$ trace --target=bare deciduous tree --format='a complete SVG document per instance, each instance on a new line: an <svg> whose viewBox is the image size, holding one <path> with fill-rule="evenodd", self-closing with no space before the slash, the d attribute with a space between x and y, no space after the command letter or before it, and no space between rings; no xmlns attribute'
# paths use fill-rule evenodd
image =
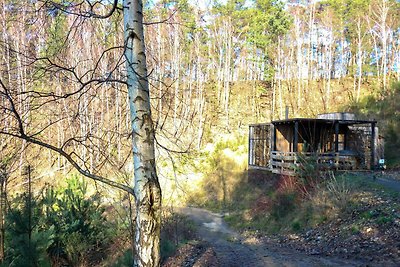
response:
<svg viewBox="0 0 400 267"><path fill-rule="evenodd" d="M150 101L143 29L143 10L142 1L123 1L122 9L116 0L110 6L99 1L93 2L89 1L61 4L54 1L41 1L25 6L9 6L26 14L46 15L61 29L54 30L54 44L47 44L48 50L36 52L31 50L29 42L14 46L7 40L1 43L3 50L9 55L9 61L15 58L17 62L16 69L12 70L12 61L4 71L11 77L16 73L18 78L17 83L0 78L0 87L1 107L4 112L4 118L9 122L0 128L0 134L11 136L47 149L63 157L81 174L92 179L127 192L135 196L136 208L135 249L134 266L158 266L160 262L160 252L159 243L160 227L161 191L156 172L154 145L154 128L151 115ZM132 136L132 144L134 168L134 186L104 176L109 174L102 170L105 163L115 164L107 149L100 149L104 144L114 146L113 142L125 135L114 130L106 132L95 128L98 119L91 105L98 99L97 92L107 89L110 84L127 85L129 98L131 131L125 137ZM96 27L95 20L112 18L117 10L123 11L124 43L98 51L88 44L86 37L78 30L82 27ZM22 29L32 31L31 36L40 35L27 23L46 23L40 20L29 20L36 16L22 19ZM59 32L65 24L70 26L69 32L64 36ZM98 60L92 58L82 59L81 52L85 54L94 53ZM60 128L58 141L50 134L55 132L57 123ZM97 149L96 164L92 153ZM114 51L119 51L119 56L115 58ZM73 56L67 62L64 56ZM49 87L39 85L46 81ZM125 73L122 67L123 62L126 66ZM22 84L24 88L15 88ZM59 12L64 15L58 18ZM45 136L47 131L51 136Z"/></svg>

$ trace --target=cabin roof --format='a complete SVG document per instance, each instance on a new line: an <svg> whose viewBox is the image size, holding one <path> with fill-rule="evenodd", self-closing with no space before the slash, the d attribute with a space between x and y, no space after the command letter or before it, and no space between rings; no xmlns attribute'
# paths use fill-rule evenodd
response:
<svg viewBox="0 0 400 267"><path fill-rule="evenodd" d="M294 124L296 122L305 123L309 123L330 124L334 124L338 122L339 124L350 125L361 124L365 124L376 123L376 121L374 120L350 120L330 119L326 119L306 118L291 118L293 119L279 120L278 120L270 122L274 125L290 124Z"/></svg>

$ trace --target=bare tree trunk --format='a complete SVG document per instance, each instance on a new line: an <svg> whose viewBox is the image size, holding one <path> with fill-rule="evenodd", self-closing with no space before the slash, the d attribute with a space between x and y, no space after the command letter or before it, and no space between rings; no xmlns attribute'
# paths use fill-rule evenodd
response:
<svg viewBox="0 0 400 267"><path fill-rule="evenodd" d="M277 74L277 78L279 93L279 109L280 107L279 114L279 119L282 119L283 117L283 91L282 86L281 67L281 40L279 37L278 42L278 59L276 64Z"/></svg>
<svg viewBox="0 0 400 267"><path fill-rule="evenodd" d="M372 24L368 16L367 18L367 22L369 30L373 33L371 35L372 39L373 47L375 55L378 54L378 49L376 37L376 34L373 29L373 23L375 23L374 21ZM375 60L376 70L376 74L378 78L378 82L380 85L380 77L379 60L377 59Z"/></svg>
<svg viewBox="0 0 400 267"><path fill-rule="evenodd" d="M387 83L387 71L388 73L387 64L387 46L388 34L387 25L386 23L389 10L389 6L386 1L382 1L382 6L379 6L380 16L381 39L382 43L382 63L383 83L383 88L384 92L386 91Z"/></svg>
<svg viewBox="0 0 400 267"><path fill-rule="evenodd" d="M358 69L358 76L357 91L356 100L358 103L360 96L361 87L362 75L362 53L363 53L362 49L362 45L361 26L361 20L359 17L357 25L358 39L358 45L357 43L358 53L357 61Z"/></svg>
<svg viewBox="0 0 400 267"><path fill-rule="evenodd" d="M295 36L297 43L297 47L296 45L297 51L296 50L297 70L297 110L296 115L299 115L300 109L301 111L302 99L301 93L302 87L301 89L302 77L303 60L302 53L302 42L300 27L300 21L296 16L295 31ZM288 76L289 80L291 77Z"/></svg>
<svg viewBox="0 0 400 267"><path fill-rule="evenodd" d="M6 205L6 196L7 180L8 176L5 164L4 166L0 166L0 262L1 264L4 260L5 256L5 225Z"/></svg>
<svg viewBox="0 0 400 267"><path fill-rule="evenodd" d="M154 130L150 107L149 86L147 78L147 72L143 26L143 8L141 0L134 1L124 0L123 4L124 8L124 18L125 56L127 61L128 89L133 140L134 182L134 190L136 207L135 252L134 266L160 266L160 234L161 212L161 189L156 172L154 142Z"/></svg>
<svg viewBox="0 0 400 267"><path fill-rule="evenodd" d="M271 111L271 115L270 119L271 121L275 120L276 116L275 117L276 97L276 75L274 75L272 85L273 92L272 95L272 100Z"/></svg>
<svg viewBox="0 0 400 267"><path fill-rule="evenodd" d="M18 98L18 105L21 111L23 121L26 123L28 122L29 114L29 94L23 95L26 93L25 82L26 77L24 76L25 72L24 70L25 68L20 53L16 53L16 66ZM22 24L18 30L20 34L15 42L16 51L22 51L25 46L25 35L23 34L25 30ZM20 161L20 171L22 171L23 164L26 160L26 155L25 151L27 143L24 139L21 146ZM25 21L25 9L23 9L22 16L22 21Z"/></svg>
<svg viewBox="0 0 400 267"><path fill-rule="evenodd" d="M309 16L309 24L308 22L309 28L309 45L307 53L307 67L308 71L307 76L307 81L310 82L313 78L313 62L312 64L313 56L313 52L312 37L314 29L314 24L315 16L314 18L315 12L315 5L314 1L311 5L311 8Z"/></svg>
<svg viewBox="0 0 400 267"><path fill-rule="evenodd" d="M396 51L395 53L396 57L396 61L395 61L397 66L399 66L400 64L400 43L398 42L396 47ZM397 78L397 81L400 81L400 68L397 68L396 74Z"/></svg>
<svg viewBox="0 0 400 267"><path fill-rule="evenodd" d="M332 45L332 43L329 43L328 46L328 67L327 79L326 98L326 109L329 109L330 98L331 92L331 76L332 70L334 66L333 67L334 62L333 64ZM332 29L331 30L332 32Z"/></svg>
<svg viewBox="0 0 400 267"><path fill-rule="evenodd" d="M2 51L3 59L3 63L1 63L6 65L6 69L7 77L5 77L8 85L10 85L10 84L12 80L11 74L10 53L10 46L9 44L7 31L4 29L7 29L7 18L5 10L5 3L6 2L2 1L2 7L1 5L2 14L2 18L1 25L3 30L2 35L2 42L4 43L4 47L5 51ZM4 120L4 125L11 125L11 117L8 119Z"/></svg>
<svg viewBox="0 0 400 267"><path fill-rule="evenodd" d="M199 122L198 129L197 144L197 148L200 149L201 147L202 140L204 131L204 123L205 119L203 114L204 112L206 103L205 98L203 94L204 89L203 88L204 83L202 83L201 83L199 88L198 86L199 95L198 104Z"/></svg>
<svg viewBox="0 0 400 267"><path fill-rule="evenodd" d="M175 30L175 32L173 44L173 60L174 72L173 70L174 76L174 91L173 120L174 134L176 135L179 129L178 128L178 123L177 121L178 117L179 101L180 101L179 97L180 75L181 62L180 52L181 54L180 46L179 31L179 27L180 26L176 25Z"/></svg>
<svg viewBox="0 0 400 267"><path fill-rule="evenodd" d="M195 47L196 59L196 84L198 103L197 112L199 115L198 121L197 144L197 148L200 149L201 147L202 140L204 131L204 119L205 121L204 114L205 105L206 103L204 93L204 79L200 76L202 75L201 66L201 57L200 46L201 46L199 33L198 35L198 32L195 36L196 48ZM189 100L190 102L191 100L191 94Z"/></svg>
<svg viewBox="0 0 400 267"><path fill-rule="evenodd" d="M223 108L226 118L226 124L229 129L229 104L230 92L231 70L231 62L232 54L231 56L232 44L232 25L230 16L228 20L226 23L226 29L225 35L226 33L225 39L226 37L225 52L225 59L224 86Z"/></svg>
<svg viewBox="0 0 400 267"><path fill-rule="evenodd" d="M157 28L157 42L158 62L158 80L159 78L158 85L158 120L161 120L162 116L163 102L163 86L164 66L163 62L164 56L164 44L162 38L162 24L160 23ZM162 19L160 14L160 16L160 22Z"/></svg>

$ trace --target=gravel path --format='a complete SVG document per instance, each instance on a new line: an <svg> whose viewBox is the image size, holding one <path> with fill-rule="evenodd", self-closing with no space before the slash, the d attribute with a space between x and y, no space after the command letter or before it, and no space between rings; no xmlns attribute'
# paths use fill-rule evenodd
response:
<svg viewBox="0 0 400 267"><path fill-rule="evenodd" d="M377 177L376 182L385 187L395 191L400 192L400 181L396 180L389 179L383 178L378 178Z"/></svg>
<svg viewBox="0 0 400 267"><path fill-rule="evenodd" d="M249 266L253 267L262 266L352 266L366 266L365 263L336 258L310 255L303 254L297 251L279 247L273 244L266 244L254 238L247 239L231 229L224 223L222 215L210 212L204 209L194 208L181 208L180 212L190 217L198 226L198 236L209 244L215 252L220 266L235 267L235 266L242 267Z"/></svg>

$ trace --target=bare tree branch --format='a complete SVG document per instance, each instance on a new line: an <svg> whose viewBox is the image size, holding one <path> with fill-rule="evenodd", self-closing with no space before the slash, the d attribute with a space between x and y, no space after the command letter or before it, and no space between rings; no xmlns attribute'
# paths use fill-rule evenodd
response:
<svg viewBox="0 0 400 267"><path fill-rule="evenodd" d="M49 1L45 0L47 1L42 1L46 7L47 6L48 6L61 11L67 14L68 14L84 18L106 19L113 15L113 13L118 9L118 0L114 0L110 10L106 14L102 15L100 14L96 14L94 10L97 4L100 4L101 1L94 1L96 2L88 1L82 2L75 4L69 3L68 5L57 3L53 1ZM79 12L73 11L72 10L76 9L80 9L85 2L89 6L89 10L84 10Z"/></svg>
<svg viewBox="0 0 400 267"><path fill-rule="evenodd" d="M80 166L77 161L74 160L72 156L74 152L68 153L62 148L66 145L64 144L61 148L42 141L32 136L26 134L24 130L23 121L16 109L14 102L12 98L9 94L9 90L0 78L0 84L4 91L2 94L7 100L10 105L10 110L13 114L17 122L18 126L17 130L19 134L4 131L0 131L0 134L8 135L17 138L27 141L29 143L35 144L41 147L43 147L55 152L64 157L78 172L87 177L119 189L133 195L134 193L133 189L130 187L119 183L98 175L91 173L85 169Z"/></svg>

